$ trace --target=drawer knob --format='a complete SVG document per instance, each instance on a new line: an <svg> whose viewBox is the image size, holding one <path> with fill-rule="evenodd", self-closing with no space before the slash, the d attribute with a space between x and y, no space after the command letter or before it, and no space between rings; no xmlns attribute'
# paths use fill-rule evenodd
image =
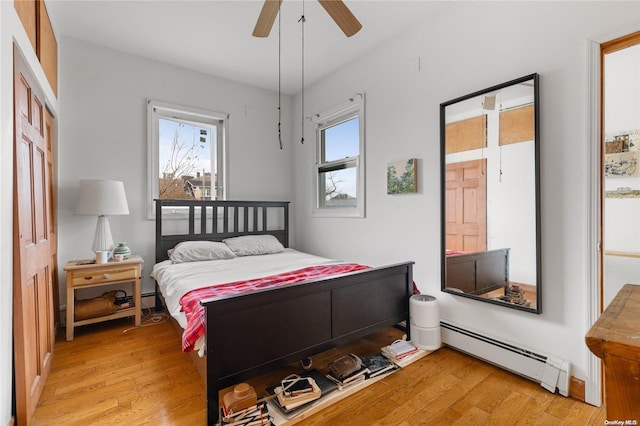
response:
<svg viewBox="0 0 640 426"><path fill-rule="evenodd" d="M110 276L110 274L106 273L104 273L103 276L104 279L108 279Z"/></svg>
<svg viewBox="0 0 640 426"><path fill-rule="evenodd" d="M85 276L84 279L87 280L91 280L92 278L92 276Z"/></svg>

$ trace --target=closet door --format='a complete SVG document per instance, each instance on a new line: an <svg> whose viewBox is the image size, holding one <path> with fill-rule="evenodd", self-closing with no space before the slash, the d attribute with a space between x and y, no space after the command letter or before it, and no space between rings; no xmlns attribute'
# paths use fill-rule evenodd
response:
<svg viewBox="0 0 640 426"><path fill-rule="evenodd" d="M14 143L14 226L13 299L15 380L17 419L18 425L28 425L51 368L54 342L54 328L52 278L53 270L50 241L50 227L51 223L49 153L46 142L45 108L44 99L26 63L18 49L14 47L14 118L15 122Z"/></svg>

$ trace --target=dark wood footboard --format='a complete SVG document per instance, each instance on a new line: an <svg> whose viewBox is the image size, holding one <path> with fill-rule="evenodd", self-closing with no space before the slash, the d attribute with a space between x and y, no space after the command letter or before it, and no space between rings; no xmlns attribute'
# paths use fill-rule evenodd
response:
<svg viewBox="0 0 640 426"><path fill-rule="evenodd" d="M220 390L279 367L406 320L409 337L409 300L413 291L412 262L400 264L366 270L242 295L202 302L206 309L207 376L208 425L218 423Z"/></svg>

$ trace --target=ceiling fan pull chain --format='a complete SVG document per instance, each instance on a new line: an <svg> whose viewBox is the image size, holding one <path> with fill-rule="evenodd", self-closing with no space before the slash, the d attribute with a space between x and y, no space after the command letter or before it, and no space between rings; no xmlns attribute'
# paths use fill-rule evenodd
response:
<svg viewBox="0 0 640 426"><path fill-rule="evenodd" d="M281 13L278 13L278 127L278 134L279 146L282 151L283 147L281 129Z"/></svg>
<svg viewBox="0 0 640 426"><path fill-rule="evenodd" d="M500 126L496 126L498 127L499 155L499 182L502 183L503 170L502 153L502 145L500 142ZM502 96L500 93L500 99L499 112L501 115L503 110L502 101Z"/></svg>
<svg viewBox="0 0 640 426"><path fill-rule="evenodd" d="M305 4L304 0L302 2L302 9L303 7L302 15L299 21L301 24L302 41L301 64L301 82L302 86L301 95L301 138L300 143L304 145L304 50L304 24L306 20L304 12L305 12Z"/></svg>

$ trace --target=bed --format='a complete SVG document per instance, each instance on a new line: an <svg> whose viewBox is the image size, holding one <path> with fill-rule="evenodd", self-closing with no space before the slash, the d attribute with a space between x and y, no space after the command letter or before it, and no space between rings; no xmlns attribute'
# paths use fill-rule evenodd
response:
<svg viewBox="0 0 640 426"><path fill-rule="evenodd" d="M447 252L446 259L446 271L447 289L473 295L481 295L500 288L504 288L506 293L509 282L509 248L504 248L479 252Z"/></svg>
<svg viewBox="0 0 640 426"><path fill-rule="evenodd" d="M414 291L412 261L380 267L373 267L275 287L201 300L204 312L206 355L206 377L208 424L217 424L219 417L219 394L220 390L285 365L311 356L335 346L346 343L384 328L405 322L409 339L409 299ZM228 238L250 235L273 235L285 248L289 248L289 203L269 201L226 201L156 200L156 264L168 260L167 252L182 241L221 241Z"/></svg>

